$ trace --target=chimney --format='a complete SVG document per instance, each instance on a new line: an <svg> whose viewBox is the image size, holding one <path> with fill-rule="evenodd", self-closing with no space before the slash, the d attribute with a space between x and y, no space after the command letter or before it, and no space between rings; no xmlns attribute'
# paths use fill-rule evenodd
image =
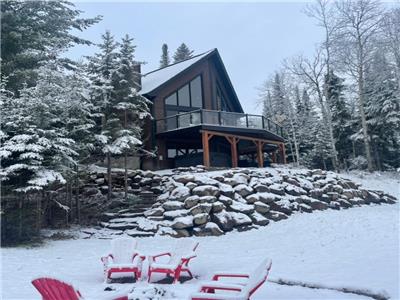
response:
<svg viewBox="0 0 400 300"><path fill-rule="evenodd" d="M134 74L135 82L137 85L137 89L138 91L141 90L141 75L142 77L141 70L141 63L139 62L133 65L133 70Z"/></svg>

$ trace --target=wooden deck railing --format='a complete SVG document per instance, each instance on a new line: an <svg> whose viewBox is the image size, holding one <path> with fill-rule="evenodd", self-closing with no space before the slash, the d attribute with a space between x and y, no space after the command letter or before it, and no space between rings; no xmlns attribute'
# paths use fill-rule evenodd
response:
<svg viewBox="0 0 400 300"><path fill-rule="evenodd" d="M260 115L238 113L234 112L217 111L200 109L182 113L161 119L156 120L156 132L158 133L201 125L212 125L241 128L258 129L263 129L282 137L283 137L283 130L281 126L273 121Z"/></svg>

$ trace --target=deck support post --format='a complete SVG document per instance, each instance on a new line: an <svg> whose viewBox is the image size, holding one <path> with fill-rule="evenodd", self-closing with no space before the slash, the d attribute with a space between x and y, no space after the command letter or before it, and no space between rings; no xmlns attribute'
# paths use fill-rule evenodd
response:
<svg viewBox="0 0 400 300"><path fill-rule="evenodd" d="M237 144L239 141L239 139L235 137L225 136L226 140L227 139L231 146L231 152L232 168L234 168L238 167L238 157L237 148Z"/></svg>
<svg viewBox="0 0 400 300"><path fill-rule="evenodd" d="M210 163L209 148L209 133L205 131L202 132L202 137L203 155L203 164L208 168L210 167Z"/></svg>
<svg viewBox="0 0 400 300"><path fill-rule="evenodd" d="M263 149L264 143L260 141L254 141L254 142L256 145L257 151L257 155L258 167L261 168L264 166L263 151Z"/></svg>
<svg viewBox="0 0 400 300"><path fill-rule="evenodd" d="M281 152L282 159L282 163L285 164L287 163L285 149L285 145L286 144L282 143L280 148Z"/></svg>
<svg viewBox="0 0 400 300"><path fill-rule="evenodd" d="M272 154L272 162L275 163L277 162L276 151L273 151Z"/></svg>

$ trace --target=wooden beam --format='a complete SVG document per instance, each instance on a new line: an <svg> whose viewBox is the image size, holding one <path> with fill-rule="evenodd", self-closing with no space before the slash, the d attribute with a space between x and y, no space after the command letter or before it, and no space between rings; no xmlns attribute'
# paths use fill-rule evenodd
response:
<svg viewBox="0 0 400 300"><path fill-rule="evenodd" d="M217 136L228 137L235 137L241 140L247 140L255 142L256 141L260 141L265 143L278 145L283 143L280 141L275 141L257 138L250 137L246 136L231 134L222 133L214 131L204 130L200 130L200 132L206 132Z"/></svg>
<svg viewBox="0 0 400 300"><path fill-rule="evenodd" d="M204 166L209 167L210 167L210 163L209 148L209 143L208 132L202 132L202 137L203 155L203 162Z"/></svg>

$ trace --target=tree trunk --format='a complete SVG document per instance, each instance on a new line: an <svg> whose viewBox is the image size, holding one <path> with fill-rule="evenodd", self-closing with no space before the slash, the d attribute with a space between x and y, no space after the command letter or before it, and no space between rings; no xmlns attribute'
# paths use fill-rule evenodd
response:
<svg viewBox="0 0 400 300"><path fill-rule="evenodd" d="M322 158L323 166L324 170L328 170L327 169L326 163L324 158Z"/></svg>
<svg viewBox="0 0 400 300"><path fill-rule="evenodd" d="M338 165L337 163L338 161L336 148L331 119L331 113L329 108L328 106L330 105L325 105L322 93L319 87L318 88L318 99L320 103L322 112L322 117L324 122L328 127L329 136L330 142L330 151L332 162L333 167L336 172L338 169Z"/></svg>
<svg viewBox="0 0 400 300"><path fill-rule="evenodd" d="M124 188L125 196L124 194L125 201L127 201L128 195L128 175L127 158L128 155L125 149L124 160ZM124 127L126 130L127 126L127 111L125 108L124 115Z"/></svg>
<svg viewBox="0 0 400 300"><path fill-rule="evenodd" d="M111 199L112 188L111 175L111 156L109 152L107 154L107 173L108 187L107 200L110 201Z"/></svg>
<svg viewBox="0 0 400 300"><path fill-rule="evenodd" d="M22 226L23 214L23 197L24 196L20 195L19 200L19 212L18 229L18 239L21 240L22 236L22 230L23 224Z"/></svg>
<svg viewBox="0 0 400 300"><path fill-rule="evenodd" d="M80 224L80 207L79 190L79 167L77 163L76 168L75 185L75 197L76 215L76 219L78 224Z"/></svg>
<svg viewBox="0 0 400 300"><path fill-rule="evenodd" d="M45 191L42 191L41 196L38 195L37 200L36 217L36 230L37 234L39 234L41 227L41 215L42 209L41 207L42 201L45 197Z"/></svg>
<svg viewBox="0 0 400 300"><path fill-rule="evenodd" d="M371 153L371 149L366 118L364 107L364 85L363 68L362 63L360 63L358 71L358 104L361 120L365 150L367 160L368 164L368 171L372 172L373 170L373 165Z"/></svg>

